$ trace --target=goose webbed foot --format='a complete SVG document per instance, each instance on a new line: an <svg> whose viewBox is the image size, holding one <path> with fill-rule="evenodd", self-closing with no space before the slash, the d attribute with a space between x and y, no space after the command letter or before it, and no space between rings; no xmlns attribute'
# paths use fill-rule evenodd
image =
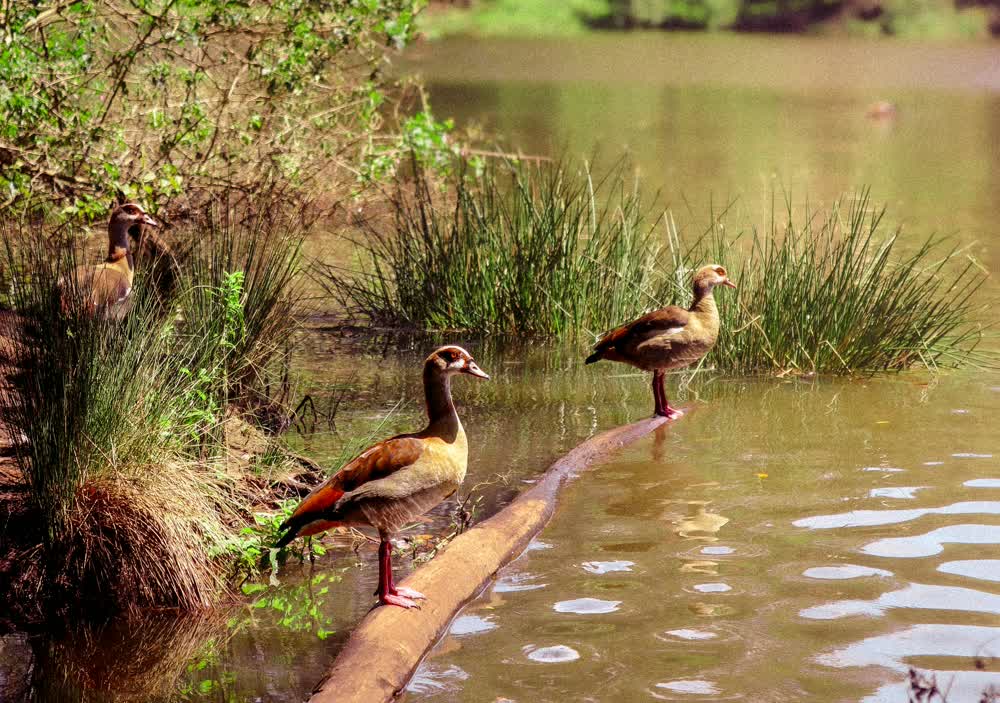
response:
<svg viewBox="0 0 1000 703"><path fill-rule="evenodd" d="M402 586L396 586L392 592L393 595L397 595L414 600L423 600L427 598L417 590Z"/></svg>
<svg viewBox="0 0 1000 703"><path fill-rule="evenodd" d="M393 605L409 609L414 608L419 609L420 607L418 603L410 598L397 594L387 593L379 598L378 605Z"/></svg>

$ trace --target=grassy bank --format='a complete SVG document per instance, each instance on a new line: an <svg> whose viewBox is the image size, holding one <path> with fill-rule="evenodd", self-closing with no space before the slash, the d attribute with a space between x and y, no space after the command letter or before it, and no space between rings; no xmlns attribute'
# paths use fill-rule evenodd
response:
<svg viewBox="0 0 1000 703"><path fill-rule="evenodd" d="M563 4L541 0L480 0L459 8L446 2L434 3L418 19L419 29L430 38L460 35L525 37L571 36L597 30L646 29L656 30L757 31L844 34L859 36L891 36L914 39L946 40L982 38L1000 33L1000 15L986 3L956 3L945 0L920 1L912 0L861 2L854 0L795 0L787 2L770 2L766 0L667 0L660 1L606 0L575 0Z"/></svg>
<svg viewBox="0 0 1000 703"><path fill-rule="evenodd" d="M299 253L302 236L272 203L246 210L219 204L174 232L177 241L191 243L181 259L177 284L165 290L150 279L155 267L139 268L128 314L119 322L94 316L71 291L69 271L86 256L74 245L76 232L62 228L37 238L38 223L23 217L0 222L11 310L6 313L5 422L14 442L15 461L26 491L3 506L15 527L2 542L0 578L17 597L11 605L31 615L91 603L113 610L148 606L194 608L214 603L226 589L229 576L260 554L260 540L252 535L254 506L281 496L282 476L295 468L253 423L262 410L281 412L272 399L281 394L287 352L297 326Z"/></svg>
<svg viewBox="0 0 1000 703"><path fill-rule="evenodd" d="M913 365L952 366L979 359L975 350L982 334L976 315L985 305L974 296L985 274L961 252L929 239L915 249L899 247L896 232L886 232L881 212L865 195L834 206L825 213L776 212L763 229L712 218L712 227L697 237L679 237L669 219L643 204L636 184L620 168L601 178L570 164L526 165L496 161L480 176L457 174L442 192L424 176L399 185L394 195L395 227L374 230L358 241L359 265L351 271L320 265L317 277L351 314L376 326L454 329L525 336L573 336L584 340L661 305L690 301L689 274L705 262L725 264L741 288L719 296L724 332L708 363L731 372L786 371L842 372L906 368Z"/></svg>

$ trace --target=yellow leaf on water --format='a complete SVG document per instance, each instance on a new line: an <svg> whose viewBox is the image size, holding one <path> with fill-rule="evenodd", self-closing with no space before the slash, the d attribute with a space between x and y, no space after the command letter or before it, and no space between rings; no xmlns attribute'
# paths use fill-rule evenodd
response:
<svg viewBox="0 0 1000 703"><path fill-rule="evenodd" d="M768 474L766 473L760 472L762 473L757 473L756 476L760 479L764 479L768 478Z"/></svg>

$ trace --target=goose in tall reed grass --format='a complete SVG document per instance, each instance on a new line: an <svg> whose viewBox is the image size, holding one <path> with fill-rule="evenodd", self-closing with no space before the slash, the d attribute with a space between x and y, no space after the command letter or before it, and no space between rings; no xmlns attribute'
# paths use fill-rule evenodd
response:
<svg viewBox="0 0 1000 703"><path fill-rule="evenodd" d="M284 533L275 546L280 549L299 536L314 535L336 526L358 526L376 528L380 539L379 557L378 604L410 608L416 606L415 600L424 597L419 592L394 585L391 565L392 535L412 519L425 513L456 491L466 475L468 451L467 438L451 397L451 378L459 373L489 380L467 351L457 346L445 346L436 350L424 361L423 376L428 423L420 432L395 436L372 446L307 495L293 513L279 528Z"/></svg>
<svg viewBox="0 0 1000 703"><path fill-rule="evenodd" d="M605 333L596 344L593 352L586 360L587 365L602 360L618 361L653 373L652 386L655 405L654 414L673 419L683 413L669 404L664 386L664 378L666 370L682 368L697 362L707 354L716 343L720 327L719 313L713 294L714 287L721 285L736 288L723 267L718 265L707 265L698 270L693 278L694 299L690 308L671 306L650 312L632 322Z"/></svg>
<svg viewBox="0 0 1000 703"><path fill-rule="evenodd" d="M138 239L144 226L157 227L158 223L137 203L130 202L119 205L112 211L108 227L109 244L107 257L100 265L80 265L73 271L71 280L59 279L64 308L70 306L69 296L74 293L79 296L85 311L93 315L121 319L127 311L126 301L131 292L134 275L134 262L129 236Z"/></svg>

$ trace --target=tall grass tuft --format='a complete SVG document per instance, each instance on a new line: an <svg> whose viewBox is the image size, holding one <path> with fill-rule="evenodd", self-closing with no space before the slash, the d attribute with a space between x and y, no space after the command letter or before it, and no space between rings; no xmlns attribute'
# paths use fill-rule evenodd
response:
<svg viewBox="0 0 1000 703"><path fill-rule="evenodd" d="M686 248L668 226L671 258L665 267L680 281L679 272L688 272L705 262L723 263L740 288L717 295L724 330L709 361L720 369L737 372L768 370L816 371L829 373L898 370L913 366L954 367L967 362L993 364L992 354L976 351L985 329L977 320L983 319L989 303L976 297L986 277L981 266L961 249L935 238L906 242L900 240L900 229L885 233L884 208L874 206L867 190L848 200L838 200L824 213L807 212L797 217L789 205L779 218L773 210L766 230L754 227L729 235L729 229L717 220L705 235Z"/></svg>
<svg viewBox="0 0 1000 703"><path fill-rule="evenodd" d="M430 176L420 172L412 182L398 183L392 197L396 225L388 231L373 229L357 240L361 265L355 272L318 263L318 280L351 311L376 324L431 329L460 329L491 333L571 334L584 328L601 330L654 302L661 283L655 268L656 234L644 222L645 213L639 193L621 168L598 180L563 164L535 169L509 162L490 164L478 178L464 172L451 177L443 194Z"/></svg>
<svg viewBox="0 0 1000 703"><path fill-rule="evenodd" d="M394 193L395 227L385 231L374 230L357 240L359 264L353 271L319 264L318 278L349 312L374 324L524 335L587 336L628 321L653 308L690 302L690 274L704 263L726 263L741 289L718 294L723 320L722 338L707 363L730 372L789 370L843 372L961 364L973 357L983 329L974 321L983 304L973 297L985 278L973 260L931 238L912 248L900 246L897 232L884 234L883 211L873 207L867 192L848 202L838 202L823 216L807 213L798 221L790 206L782 225L773 214L767 228L726 227L718 220L699 238L680 238L669 215L653 218L621 166L596 181L591 172L561 163L531 167L507 161L489 165L480 177L461 172L448 180L443 190L419 173L412 183L399 183Z"/></svg>
<svg viewBox="0 0 1000 703"><path fill-rule="evenodd" d="M4 420L15 441L16 459L28 489L41 539L41 559L24 566L23 588L45 590L45 596L65 604L91 599L117 609L139 606L203 607L218 596L224 566L216 560L250 511L238 486L240 468L227 465L226 420L245 397L264 398L273 379L281 376L281 358L296 327L298 255L302 234L288 234L281 220L223 210L213 213L202 227L180 231L179 238L197 242L184 261L179 281L166 300L151 282L150 271L137 271L130 309L120 322L93 316L74 292L73 268L84 256L72 246L51 245L23 218L0 222L8 298L13 311L5 316L11 359L3 370Z"/></svg>

